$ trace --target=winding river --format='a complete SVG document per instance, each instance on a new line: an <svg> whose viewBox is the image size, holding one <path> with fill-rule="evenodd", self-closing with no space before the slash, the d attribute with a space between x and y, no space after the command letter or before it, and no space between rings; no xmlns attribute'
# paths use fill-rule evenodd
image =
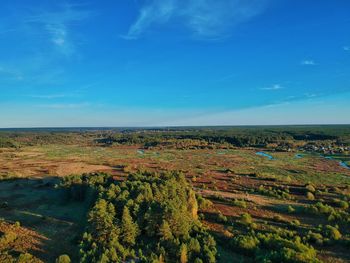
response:
<svg viewBox="0 0 350 263"><path fill-rule="evenodd" d="M266 157L270 160L273 160L275 158L269 154L265 153L266 152L258 151L260 152L256 152L256 156L257 155L261 156Z"/></svg>

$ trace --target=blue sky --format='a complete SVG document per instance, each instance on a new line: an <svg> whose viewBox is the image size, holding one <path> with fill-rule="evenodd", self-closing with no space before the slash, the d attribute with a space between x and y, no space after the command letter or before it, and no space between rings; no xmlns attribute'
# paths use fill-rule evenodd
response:
<svg viewBox="0 0 350 263"><path fill-rule="evenodd" d="M254 0L146 0L110 1L74 0L69 1L19 0L1 0L0 8L0 127L97 126L155 126L178 125L210 125L350 123L350 1Z"/></svg>

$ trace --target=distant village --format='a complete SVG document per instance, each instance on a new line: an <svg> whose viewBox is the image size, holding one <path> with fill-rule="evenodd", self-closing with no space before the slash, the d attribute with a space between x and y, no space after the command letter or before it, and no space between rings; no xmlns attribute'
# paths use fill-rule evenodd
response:
<svg viewBox="0 0 350 263"><path fill-rule="evenodd" d="M332 144L326 145L319 145L315 143L308 143L304 145L296 147L290 144L280 145L279 144L276 148L275 146L275 151L284 152L292 152L296 150L298 151L311 152L319 153L324 154L345 154L349 153L350 155L350 146L338 145L330 145Z"/></svg>
<svg viewBox="0 0 350 263"><path fill-rule="evenodd" d="M311 152L315 152L325 154L342 154L346 153L350 151L350 146L336 145L316 145L312 143L308 143L308 144L298 148L298 150L303 151Z"/></svg>

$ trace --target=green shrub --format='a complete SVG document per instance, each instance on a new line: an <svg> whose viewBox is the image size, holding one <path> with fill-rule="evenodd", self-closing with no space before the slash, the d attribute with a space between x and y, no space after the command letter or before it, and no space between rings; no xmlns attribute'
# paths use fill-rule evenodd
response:
<svg viewBox="0 0 350 263"><path fill-rule="evenodd" d="M213 203L209 200L205 198L204 199L201 195L197 195L197 198L198 206L200 210L204 210L209 208L212 207Z"/></svg>
<svg viewBox="0 0 350 263"><path fill-rule="evenodd" d="M294 213L295 211L295 210L290 204L287 208L288 213Z"/></svg>
<svg viewBox="0 0 350 263"><path fill-rule="evenodd" d="M305 188L307 191L308 192L315 193L316 189L315 188L312 184L307 184L305 187Z"/></svg>
<svg viewBox="0 0 350 263"><path fill-rule="evenodd" d="M232 202L233 205L239 207L243 208L247 208L247 203L243 200L234 199Z"/></svg>
<svg viewBox="0 0 350 263"><path fill-rule="evenodd" d="M222 223L226 223L228 220L226 216L224 216L220 211L217 216L217 222Z"/></svg>
<svg viewBox="0 0 350 263"><path fill-rule="evenodd" d="M301 262L305 263L312 262L319 262L316 257L316 250L311 246L302 243L300 237L296 237L292 240L284 238L277 234L258 234L258 238L261 243L261 248L265 249L259 253L258 257L261 261L262 258L268 259L272 262Z"/></svg>
<svg viewBox="0 0 350 263"><path fill-rule="evenodd" d="M294 220L293 220L289 223L293 226L300 226L300 221L296 219Z"/></svg>
<svg viewBox="0 0 350 263"><path fill-rule="evenodd" d="M8 245L10 243L11 243L17 239L17 234L11 231L4 233L0 238L0 246L4 246L4 247Z"/></svg>
<svg viewBox="0 0 350 263"><path fill-rule="evenodd" d="M322 234L318 233L315 233L311 231L309 231L307 236L307 240L312 243L315 243L319 245L322 245L323 241L323 237Z"/></svg>
<svg viewBox="0 0 350 263"><path fill-rule="evenodd" d="M262 185L260 185L257 191L259 193L263 195L274 197L275 197L279 199L284 199L288 200L292 199L291 195L289 194L289 190L288 188L280 187L272 187L270 186L266 188Z"/></svg>
<svg viewBox="0 0 350 263"><path fill-rule="evenodd" d="M240 223L247 226L253 223L253 220L250 214L246 213L243 213L240 217Z"/></svg>
<svg viewBox="0 0 350 263"><path fill-rule="evenodd" d="M340 209L337 210L330 206L319 202L317 204L311 205L306 208L306 212L307 211L316 215L320 215L322 214L328 216L328 221L336 221L348 224L350 223L350 215L346 211L338 210Z"/></svg>
<svg viewBox="0 0 350 263"><path fill-rule="evenodd" d="M280 215L274 215L273 218L274 221L284 223L286 222L285 218L284 218Z"/></svg>
<svg viewBox="0 0 350 263"><path fill-rule="evenodd" d="M56 263L70 263L71 261L69 256L65 254L64 255L60 255L56 260Z"/></svg>
<svg viewBox="0 0 350 263"><path fill-rule="evenodd" d="M325 236L333 240L339 240L342 236L338 229L332 226L328 225L326 225L324 229Z"/></svg>
<svg viewBox="0 0 350 263"><path fill-rule="evenodd" d="M309 192L307 192L306 197L308 200L315 200L315 197L313 193Z"/></svg>
<svg viewBox="0 0 350 263"><path fill-rule="evenodd" d="M32 255L28 253L23 253L21 254L20 254L18 258L15 262L18 263L36 263L43 262L39 260Z"/></svg>
<svg viewBox="0 0 350 263"><path fill-rule="evenodd" d="M334 202L335 206L339 207L340 208L345 210L349 208L349 203L346 201L335 199Z"/></svg>
<svg viewBox="0 0 350 263"><path fill-rule="evenodd" d="M231 241L231 245L233 246L233 249L239 252L242 252L246 254L250 254L255 251L258 246L260 242L259 241L256 237L249 235L237 235L239 236L235 236Z"/></svg>

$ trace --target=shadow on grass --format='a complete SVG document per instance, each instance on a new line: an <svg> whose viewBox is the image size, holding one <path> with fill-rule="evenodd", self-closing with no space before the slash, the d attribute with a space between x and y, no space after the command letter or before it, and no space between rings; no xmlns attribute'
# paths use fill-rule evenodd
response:
<svg viewBox="0 0 350 263"><path fill-rule="evenodd" d="M88 201L78 202L73 202L67 199L66 190L56 186L60 183L60 177L47 177L43 178L19 178L0 180L0 217L9 222L20 222L21 226L33 230L43 237L39 241L40 245L37 251L27 251L45 262L53 262L60 254L68 254L76 262L78 242L84 227L86 215L90 204Z"/></svg>

